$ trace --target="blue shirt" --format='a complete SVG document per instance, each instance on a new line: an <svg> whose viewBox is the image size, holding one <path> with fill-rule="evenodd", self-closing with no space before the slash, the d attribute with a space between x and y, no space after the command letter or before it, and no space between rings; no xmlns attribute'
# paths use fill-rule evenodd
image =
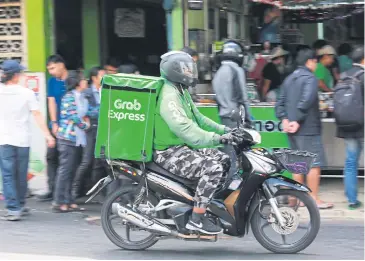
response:
<svg viewBox="0 0 365 261"><path fill-rule="evenodd" d="M53 77L49 79L48 84L48 97L52 97L55 98L56 103L57 107L57 120L58 122L60 118L60 114L61 102L62 98L66 92L66 90L65 81Z"/></svg>

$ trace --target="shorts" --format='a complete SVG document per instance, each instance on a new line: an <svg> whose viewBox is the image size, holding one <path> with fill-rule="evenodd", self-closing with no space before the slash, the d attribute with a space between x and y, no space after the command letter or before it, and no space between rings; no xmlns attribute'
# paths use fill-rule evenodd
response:
<svg viewBox="0 0 365 261"><path fill-rule="evenodd" d="M326 158L323 145L321 136L319 135L306 136L294 135L288 135L290 147L293 150L307 151L312 153L317 154L317 156L312 166L313 167L322 167L326 166Z"/></svg>

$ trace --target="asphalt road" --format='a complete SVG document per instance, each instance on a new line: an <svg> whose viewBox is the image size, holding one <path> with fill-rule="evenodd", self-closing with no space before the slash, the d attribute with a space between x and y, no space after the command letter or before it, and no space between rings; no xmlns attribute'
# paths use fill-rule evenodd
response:
<svg viewBox="0 0 365 261"><path fill-rule="evenodd" d="M121 250L114 246L105 236L99 222L87 222L85 214L72 213L64 214L58 214L50 213L48 206L44 204L42 208L37 206L30 217L20 222L13 223L0 220L0 260L7 258L33 258L38 260L55 257L59 258L104 259L118 260L125 259L151 259L156 260L175 259L179 260L184 259L270 259L274 260L291 259L303 260L308 259L353 259L364 260L364 226L363 222L342 220L330 221L323 221L319 235L313 244L301 253L294 255L284 255L272 254L259 245L250 233L246 238L223 239L215 243L199 242L187 242L179 240L164 240L159 242L147 251L135 252ZM93 211L95 215L97 208L95 205ZM0 209L3 209L3 204L0 203ZM6 213L0 210L0 215Z"/></svg>

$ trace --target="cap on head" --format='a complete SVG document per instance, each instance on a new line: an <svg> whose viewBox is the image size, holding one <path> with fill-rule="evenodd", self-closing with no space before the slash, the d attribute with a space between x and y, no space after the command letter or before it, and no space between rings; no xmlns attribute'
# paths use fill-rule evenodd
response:
<svg viewBox="0 0 365 261"><path fill-rule="evenodd" d="M319 55L317 56L330 55L336 55L336 51L335 50L332 46L328 45L325 46L318 50L317 54Z"/></svg>
<svg viewBox="0 0 365 261"><path fill-rule="evenodd" d="M288 52L283 49L279 46L279 47L274 48L271 53L271 55L270 55L272 60L276 59L280 57L282 57L288 55Z"/></svg>
<svg viewBox="0 0 365 261"><path fill-rule="evenodd" d="M19 73L25 70L27 68L23 66L17 61L15 60L5 60L1 66L1 70L2 69L4 73Z"/></svg>

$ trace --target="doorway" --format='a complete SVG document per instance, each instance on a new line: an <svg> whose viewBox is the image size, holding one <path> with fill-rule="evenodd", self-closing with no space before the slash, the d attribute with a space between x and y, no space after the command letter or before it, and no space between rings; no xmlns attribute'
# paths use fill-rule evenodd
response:
<svg viewBox="0 0 365 261"><path fill-rule="evenodd" d="M82 46L83 42L82 35L82 19L81 0L54 0L55 20L55 43L56 53L62 56L66 62L67 68L71 70L75 70L83 67L83 57Z"/></svg>
<svg viewBox="0 0 365 261"><path fill-rule="evenodd" d="M101 29L102 58L105 63L110 57L118 60L122 63L134 63L142 74L147 75L160 76L159 68L160 56L167 51L166 18L164 9L162 7L162 0L150 0L146 1L140 0L103 0L101 10Z"/></svg>

